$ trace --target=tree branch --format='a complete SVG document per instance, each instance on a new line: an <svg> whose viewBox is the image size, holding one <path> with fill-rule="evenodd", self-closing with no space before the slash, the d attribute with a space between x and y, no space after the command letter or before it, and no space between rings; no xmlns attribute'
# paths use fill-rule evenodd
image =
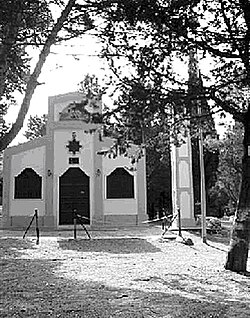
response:
<svg viewBox="0 0 250 318"><path fill-rule="evenodd" d="M243 58L243 52L240 47L236 41L236 40L233 34L231 26L230 21L226 14L226 9L223 1L221 0L220 1L222 14L226 25L231 39L233 43L233 44L238 51L240 56L241 56L242 60Z"/></svg>
<svg viewBox="0 0 250 318"><path fill-rule="evenodd" d="M246 23L247 29L244 40L244 55L242 59L243 59L247 72L247 79L250 80L250 63L249 59L250 35L250 4L248 0L240 0L239 2L244 14L245 21Z"/></svg>
<svg viewBox="0 0 250 318"><path fill-rule="evenodd" d="M230 113L233 117L236 120L243 123L244 121L245 116L244 115L242 112L236 110L236 106L237 105L233 106L229 104L233 102L223 101L215 95L215 91L212 91L210 94L210 98L220 107L226 112Z"/></svg>
<svg viewBox="0 0 250 318"><path fill-rule="evenodd" d="M50 52L51 47L56 41L57 36L59 32L62 28L64 23L67 19L71 11L75 4L76 0L69 0L68 2L50 33L39 56L39 58L34 70L29 79L27 83L25 95L18 114L16 121L12 126L10 130L0 139L0 151L4 150L12 141L16 137L18 133L21 129L25 118L29 109L31 99L36 88L38 84L38 78L41 72L43 66Z"/></svg>
<svg viewBox="0 0 250 318"><path fill-rule="evenodd" d="M4 92L5 88L6 77L8 68L8 56L16 42L18 33L18 27L15 25L18 25L18 22L14 24L11 20L7 25L3 26L3 35L5 36L6 40L7 41L3 41L0 45L0 96L2 96ZM15 17L16 21L20 21L21 17L20 14L17 13Z"/></svg>
<svg viewBox="0 0 250 318"><path fill-rule="evenodd" d="M197 41L193 41L196 45L202 49L214 54L216 56L224 58L238 59L240 58L239 54L235 54L230 51L222 51L218 49L212 48L214 47L209 46L205 40L203 41L199 41L195 40Z"/></svg>

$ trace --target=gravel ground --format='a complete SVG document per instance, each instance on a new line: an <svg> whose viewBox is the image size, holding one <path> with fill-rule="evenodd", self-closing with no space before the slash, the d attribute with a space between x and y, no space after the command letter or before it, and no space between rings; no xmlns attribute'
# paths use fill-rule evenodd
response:
<svg viewBox="0 0 250 318"><path fill-rule="evenodd" d="M150 227L141 229L121 229L106 231L91 231L92 240L88 240L83 231L78 232L78 240L73 240L71 231L42 233L39 246L33 233L29 233L26 239L22 239L23 232L0 231L1 274L0 307L0 317L98 317L102 318L117 317L123 318L127 317L196 318L250 317L250 278L224 270L224 265L227 252L227 243L223 237L219 235L209 236L208 244L202 244L199 236L183 231L184 238L192 238L194 246L187 246L177 240L161 238L161 227Z"/></svg>

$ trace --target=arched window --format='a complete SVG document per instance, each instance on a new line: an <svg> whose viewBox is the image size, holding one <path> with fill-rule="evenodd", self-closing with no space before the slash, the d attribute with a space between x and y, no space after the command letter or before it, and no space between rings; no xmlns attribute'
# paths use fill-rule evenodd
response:
<svg viewBox="0 0 250 318"><path fill-rule="evenodd" d="M26 168L16 177L15 178L15 187L14 198L17 199L32 199L34 198L39 199L41 198L42 178L42 177L37 174L34 170L30 168Z"/></svg>
<svg viewBox="0 0 250 318"><path fill-rule="evenodd" d="M108 176L107 177L107 199L126 198L134 198L134 177L127 172L124 168L117 168Z"/></svg>

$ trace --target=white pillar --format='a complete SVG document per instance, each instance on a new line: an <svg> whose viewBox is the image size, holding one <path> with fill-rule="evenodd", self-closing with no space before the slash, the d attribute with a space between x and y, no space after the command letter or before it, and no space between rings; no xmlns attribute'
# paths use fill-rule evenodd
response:
<svg viewBox="0 0 250 318"><path fill-rule="evenodd" d="M171 159L172 181L172 194L173 214L177 213L177 208L180 207L181 221L182 228L195 227L194 208L193 181L192 170L192 156L191 139L188 133L188 136L184 138L185 143L178 147L173 144L171 146ZM176 227L178 223L177 219L173 227Z"/></svg>

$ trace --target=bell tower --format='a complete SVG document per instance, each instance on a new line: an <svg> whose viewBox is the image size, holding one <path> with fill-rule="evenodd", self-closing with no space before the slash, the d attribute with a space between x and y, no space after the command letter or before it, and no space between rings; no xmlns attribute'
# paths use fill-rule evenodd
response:
<svg viewBox="0 0 250 318"><path fill-rule="evenodd" d="M186 130L185 136L182 135L183 142L179 147L171 143L171 156L172 178L172 194L173 210L176 214L179 207L181 218L181 223L184 228L196 226L194 211L194 201L193 178L192 151L191 137L189 128L185 128ZM198 69L197 59L193 50L191 50L189 57L189 88L197 85L198 75L199 70ZM189 126L188 119L185 126Z"/></svg>

